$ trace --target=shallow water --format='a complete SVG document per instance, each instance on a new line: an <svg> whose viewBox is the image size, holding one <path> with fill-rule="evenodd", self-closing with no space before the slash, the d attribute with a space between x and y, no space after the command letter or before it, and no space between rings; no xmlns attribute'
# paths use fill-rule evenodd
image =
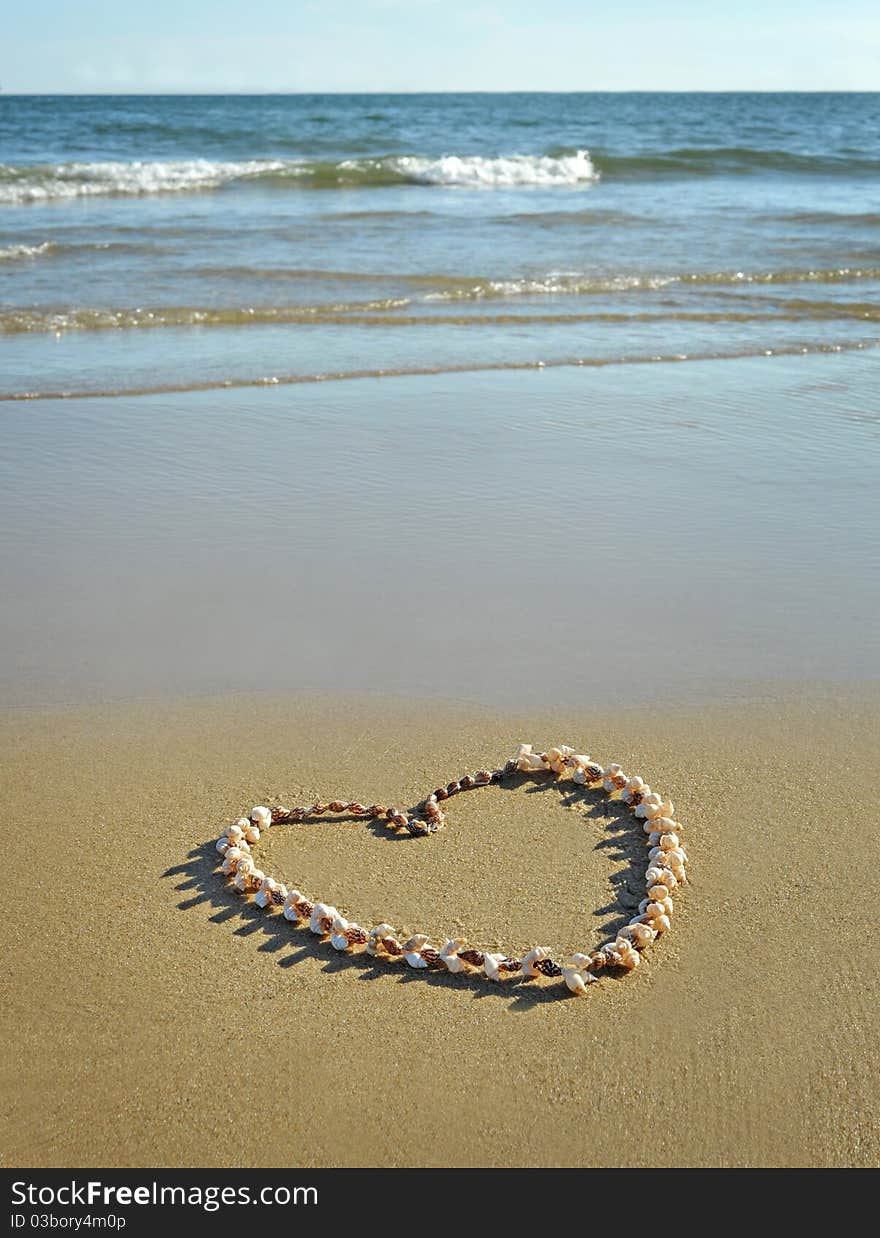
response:
<svg viewBox="0 0 880 1238"><path fill-rule="evenodd" d="M0 98L0 397L173 390L331 378L347 374L596 363L865 349L876 344L880 305L880 223L876 187L880 164L880 94L526 95Z"/></svg>
<svg viewBox="0 0 880 1238"><path fill-rule="evenodd" d="M662 365L433 376L166 396L5 403L0 466L0 677L5 703L227 691L311 689L422 695L525 705L678 699L748 681L850 680L876 677L880 668L880 542L877 494L880 355L867 352Z"/></svg>

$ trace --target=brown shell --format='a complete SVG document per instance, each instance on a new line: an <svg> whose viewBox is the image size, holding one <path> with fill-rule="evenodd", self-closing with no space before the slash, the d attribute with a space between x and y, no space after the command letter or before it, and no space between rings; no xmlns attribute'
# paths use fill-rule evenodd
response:
<svg viewBox="0 0 880 1238"><path fill-rule="evenodd" d="M381 944L383 949L391 956L398 957L403 954L403 947L396 939L388 937L383 939Z"/></svg>
<svg viewBox="0 0 880 1238"><path fill-rule="evenodd" d="M313 904L309 901L305 899L298 901L294 906L300 918L305 919L309 918L313 911Z"/></svg>
<svg viewBox="0 0 880 1238"><path fill-rule="evenodd" d="M420 952L422 958L427 962L429 966L438 966L442 964L440 953L434 947L426 946Z"/></svg>
<svg viewBox="0 0 880 1238"><path fill-rule="evenodd" d="M435 798L439 801L445 800L448 796L447 788L439 787L432 793Z"/></svg>
<svg viewBox="0 0 880 1238"><path fill-rule="evenodd" d="M460 781L460 786L462 790L472 789L475 784L474 778L470 775L465 775Z"/></svg>
<svg viewBox="0 0 880 1238"><path fill-rule="evenodd" d="M458 952L458 957L464 961L476 967L481 967L484 962L484 953L479 950L471 948L467 948Z"/></svg>
<svg viewBox="0 0 880 1238"><path fill-rule="evenodd" d="M562 969L551 957L535 962L534 966L536 970L546 977L551 978L562 976Z"/></svg>
<svg viewBox="0 0 880 1238"><path fill-rule="evenodd" d="M289 810L281 806L272 806L270 810L271 819L273 823L279 821L285 820L289 815Z"/></svg>
<svg viewBox="0 0 880 1238"><path fill-rule="evenodd" d="M405 821L406 827L411 836L423 836L432 832L436 832L436 827L430 827L417 820L413 820Z"/></svg>
<svg viewBox="0 0 880 1238"><path fill-rule="evenodd" d="M387 810L386 806L379 804L375 804L366 809L367 815L368 815L374 818L379 818L384 816Z"/></svg>
<svg viewBox="0 0 880 1238"><path fill-rule="evenodd" d="M343 812L346 806L342 801L334 800L328 804L329 811L337 814Z"/></svg>
<svg viewBox="0 0 880 1238"><path fill-rule="evenodd" d="M522 969L522 961L518 959L508 957L499 962L499 970L507 972L516 972Z"/></svg>
<svg viewBox="0 0 880 1238"><path fill-rule="evenodd" d="M350 944L365 944L368 939L368 934L362 929L358 927L350 927L344 935Z"/></svg>
<svg viewBox="0 0 880 1238"><path fill-rule="evenodd" d="M285 901L285 897L282 893L280 889L276 888L270 892L270 900L274 905L279 906L283 905Z"/></svg>
<svg viewBox="0 0 880 1238"><path fill-rule="evenodd" d="M593 782L601 780L604 772L602 767L594 763L589 763L584 768L585 777L589 782Z"/></svg>
<svg viewBox="0 0 880 1238"><path fill-rule="evenodd" d="M446 790L448 796L453 796L458 793L461 789L459 782L450 782L447 786Z"/></svg>

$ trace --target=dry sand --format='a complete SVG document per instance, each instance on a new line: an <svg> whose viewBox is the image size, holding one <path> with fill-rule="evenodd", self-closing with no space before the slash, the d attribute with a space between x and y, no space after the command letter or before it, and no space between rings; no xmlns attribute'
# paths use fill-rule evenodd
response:
<svg viewBox="0 0 880 1238"><path fill-rule="evenodd" d="M0 724L3 793L9 831L4 903L2 1164L18 1166L617 1165L871 1165L880 1161L876 936L878 839L871 787L877 766L878 698L816 696L590 716L500 717L469 706L254 698L5 714ZM222 825L254 802L338 796L411 804L435 784L506 756L518 740L577 743L599 759L617 759L673 798L685 825L693 881L679 902L673 929L631 977L604 980L581 999L560 997L560 987L418 975L345 956L231 894L215 871L213 841ZM360 824L319 822L272 831L259 853L272 873L337 904L363 924L387 918L401 930L461 931L480 946L588 948L618 922L639 876L617 811L590 795L527 786L475 791L453 802L446 830L433 839L399 840Z"/></svg>

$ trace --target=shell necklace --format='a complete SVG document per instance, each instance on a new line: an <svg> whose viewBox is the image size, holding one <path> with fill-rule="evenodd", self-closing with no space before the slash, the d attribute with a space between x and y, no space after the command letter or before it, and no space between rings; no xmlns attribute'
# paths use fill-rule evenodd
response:
<svg viewBox="0 0 880 1238"><path fill-rule="evenodd" d="M438 969L453 973L477 970L493 982L517 972L527 979L560 978L569 991L581 995L605 968L635 969L640 962L640 952L670 927L673 892L686 881L687 856L679 842L680 823L675 820L672 803L653 791L640 777L628 777L617 763L605 768L565 745L539 753L522 743L515 756L493 771L482 770L431 792L412 814L377 803L367 807L357 801L319 801L305 807L258 806L226 828L216 844L222 856L221 871L242 895L254 895L257 906L270 912L280 908L284 917L296 925L307 920L309 929L341 952L362 948L377 960L404 963L414 969ZM417 933L401 943L391 925L383 922L367 931L344 917L333 905L309 899L258 869L249 850L264 829L284 823L301 822L326 813L386 820L391 829L404 829L414 836L428 836L443 827L444 815L439 804L466 790L499 783L517 771L537 778L570 778L573 783L618 796L642 822L648 850L644 897L637 914L610 942L589 953L576 953L558 963L545 946L535 946L521 958L480 950L455 937L438 948L431 944L427 935Z"/></svg>

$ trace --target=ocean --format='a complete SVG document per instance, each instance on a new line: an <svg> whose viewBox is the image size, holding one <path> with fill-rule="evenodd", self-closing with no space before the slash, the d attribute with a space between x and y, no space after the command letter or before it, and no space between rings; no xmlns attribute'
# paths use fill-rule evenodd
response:
<svg viewBox="0 0 880 1238"><path fill-rule="evenodd" d="M880 425L880 94L479 95L0 98L0 699L9 705L216 692L390 693L427 703L440 697L515 705L665 702L876 678L880 672L880 510L877 495Z"/></svg>
<svg viewBox="0 0 880 1238"><path fill-rule="evenodd" d="M519 94L53 97L0 97L0 397L121 394L456 370L664 362L867 348L876 343L880 303L880 94Z"/></svg>

